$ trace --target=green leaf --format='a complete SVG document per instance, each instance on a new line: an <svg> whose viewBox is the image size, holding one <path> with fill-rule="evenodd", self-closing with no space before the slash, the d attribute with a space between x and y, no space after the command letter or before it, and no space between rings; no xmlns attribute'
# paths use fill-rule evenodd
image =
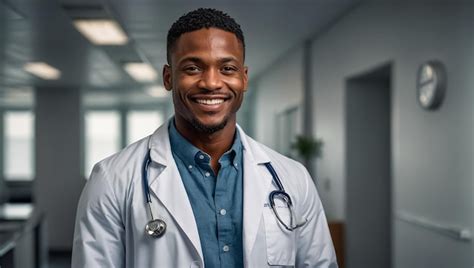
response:
<svg viewBox="0 0 474 268"><path fill-rule="evenodd" d="M299 156L306 160L309 160L316 157L317 158L321 156L322 154L323 141L320 139L315 139L312 137L301 135L296 137L296 141L291 145L292 149L294 149Z"/></svg>

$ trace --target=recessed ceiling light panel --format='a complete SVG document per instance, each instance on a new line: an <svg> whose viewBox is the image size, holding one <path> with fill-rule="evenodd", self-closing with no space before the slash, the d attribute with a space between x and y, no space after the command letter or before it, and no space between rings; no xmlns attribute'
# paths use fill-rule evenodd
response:
<svg viewBox="0 0 474 268"><path fill-rule="evenodd" d="M151 96L157 98L163 98L168 96L166 89L162 86L156 85L152 85L154 86L147 87L145 90L146 93Z"/></svg>
<svg viewBox="0 0 474 268"><path fill-rule="evenodd" d="M127 73L134 79L139 82L152 82L156 80L158 76L157 72L155 70L150 64L133 62L134 63L128 63L124 64L124 68Z"/></svg>
<svg viewBox="0 0 474 268"><path fill-rule="evenodd" d="M23 69L28 72L42 79L47 80L56 80L60 78L61 76L61 72L57 69L51 66L44 62L30 62L26 64L25 65Z"/></svg>
<svg viewBox="0 0 474 268"><path fill-rule="evenodd" d="M92 43L96 45L125 45L128 41L128 37L119 25L114 20L106 19L78 19L73 22L76 29L86 38Z"/></svg>

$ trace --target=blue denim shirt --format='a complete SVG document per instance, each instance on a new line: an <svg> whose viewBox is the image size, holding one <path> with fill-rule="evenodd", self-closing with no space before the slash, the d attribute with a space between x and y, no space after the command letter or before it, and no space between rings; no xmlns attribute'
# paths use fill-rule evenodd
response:
<svg viewBox="0 0 474 268"><path fill-rule="evenodd" d="M201 151L184 138L177 130L173 120L169 127L171 150L179 171L192 207L197 226L204 258L205 267L243 267L243 247L242 238L243 216L243 161L242 144L238 131L236 131L233 146L219 160L220 168L218 174L214 174L210 164L211 159L209 155Z"/></svg>

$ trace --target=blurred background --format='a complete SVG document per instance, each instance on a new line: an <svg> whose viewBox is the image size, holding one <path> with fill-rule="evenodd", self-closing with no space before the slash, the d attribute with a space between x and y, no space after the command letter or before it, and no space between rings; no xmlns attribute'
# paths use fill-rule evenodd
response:
<svg viewBox="0 0 474 268"><path fill-rule="evenodd" d="M246 39L250 86L237 120L250 136L284 154L302 161L311 172L325 208L341 267L473 267L474 191L474 1L419 1L303 0L213 1L168 0L0 0L0 267L69 267L76 207L80 194L94 163L147 135L174 114L170 95L162 87L161 71L166 59L166 34L172 23L186 12L199 7L214 7L229 13L241 24Z"/></svg>

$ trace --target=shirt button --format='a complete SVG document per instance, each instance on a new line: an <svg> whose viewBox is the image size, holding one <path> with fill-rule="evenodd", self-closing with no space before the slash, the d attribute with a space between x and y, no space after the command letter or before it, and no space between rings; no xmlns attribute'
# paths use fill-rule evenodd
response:
<svg viewBox="0 0 474 268"><path fill-rule="evenodd" d="M189 164L188 169L192 169L193 167L194 166L190 165Z"/></svg>
<svg viewBox="0 0 474 268"><path fill-rule="evenodd" d="M220 212L221 215L226 215L227 211L225 209L221 209Z"/></svg>
<svg viewBox="0 0 474 268"><path fill-rule="evenodd" d="M223 251L226 252L228 252L230 249L228 245L224 245L223 247Z"/></svg>
<svg viewBox="0 0 474 268"><path fill-rule="evenodd" d="M208 173L207 171L205 174L206 177L209 177L210 175L209 171Z"/></svg>
<svg viewBox="0 0 474 268"><path fill-rule="evenodd" d="M200 154L202 155L199 155L199 159L202 159L200 160L204 159L204 155Z"/></svg>

